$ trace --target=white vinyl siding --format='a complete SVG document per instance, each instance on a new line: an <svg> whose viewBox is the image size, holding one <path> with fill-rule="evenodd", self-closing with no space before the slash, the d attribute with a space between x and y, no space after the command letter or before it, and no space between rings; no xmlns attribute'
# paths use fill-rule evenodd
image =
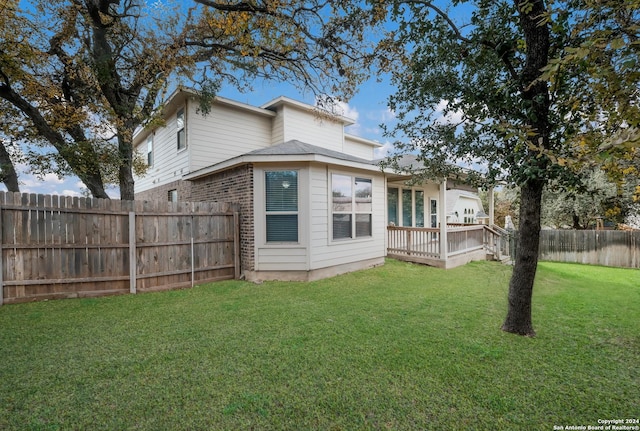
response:
<svg viewBox="0 0 640 431"><path fill-rule="evenodd" d="M374 151L375 147L369 144L360 141L345 135L344 142L344 153L367 160L374 160Z"/></svg>
<svg viewBox="0 0 640 431"><path fill-rule="evenodd" d="M272 119L271 132L271 144L276 145L285 142L284 128L285 116L281 109L277 114L275 118Z"/></svg>
<svg viewBox="0 0 640 431"><path fill-rule="evenodd" d="M219 104L212 106L211 112L205 117L194 108L190 109L191 115L189 119L189 137L191 157L191 171L197 170L270 145L271 137L271 124L272 118L263 116L258 113L243 111L235 107Z"/></svg>
<svg viewBox="0 0 640 431"><path fill-rule="evenodd" d="M283 105L279 110L278 116L284 115L283 120L282 142L286 142L292 140L298 140L305 143L330 149L336 151L343 152L343 124L329 118L323 117L311 109L304 110L294 107Z"/></svg>
<svg viewBox="0 0 640 431"><path fill-rule="evenodd" d="M453 211L458 214L456 221L460 223L477 223L476 216L477 212L481 210L481 203L478 198L473 198L465 196L459 196L456 201Z"/></svg>
<svg viewBox="0 0 640 431"><path fill-rule="evenodd" d="M189 172L189 151L183 151L177 152L176 145L176 115L175 113L167 119L165 126L150 132L154 134L153 138L154 142L154 155L153 166L149 167L143 177L135 177L135 192L139 192L147 190L173 182L182 178L183 175ZM145 136L136 147L136 151L144 158L147 151L147 142Z"/></svg>

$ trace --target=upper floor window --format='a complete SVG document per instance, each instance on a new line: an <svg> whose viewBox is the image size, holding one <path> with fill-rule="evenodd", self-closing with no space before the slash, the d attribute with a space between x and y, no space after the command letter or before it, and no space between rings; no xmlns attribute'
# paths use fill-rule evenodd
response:
<svg viewBox="0 0 640 431"><path fill-rule="evenodd" d="M185 127L184 108L180 108L177 112L176 122L177 132L177 149L180 150L186 148L186 138Z"/></svg>
<svg viewBox="0 0 640 431"><path fill-rule="evenodd" d="M372 236L372 180L367 178L354 177L346 175L336 174L332 174L332 220L333 240L366 237Z"/></svg>
<svg viewBox="0 0 640 431"><path fill-rule="evenodd" d="M285 170L283 171L265 171L266 210L266 238L267 242L298 242L298 171L292 170Z"/></svg>
<svg viewBox="0 0 640 431"><path fill-rule="evenodd" d="M153 166L154 161L153 144L153 136L152 134L148 136L146 141L147 145L147 165L149 166Z"/></svg>

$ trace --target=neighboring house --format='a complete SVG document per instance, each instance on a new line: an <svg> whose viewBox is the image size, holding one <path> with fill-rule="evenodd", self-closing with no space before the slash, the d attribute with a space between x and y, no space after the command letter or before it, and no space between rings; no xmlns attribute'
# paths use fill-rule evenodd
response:
<svg viewBox="0 0 640 431"><path fill-rule="evenodd" d="M380 143L345 133L344 128L354 122L348 118L323 112L312 106L282 96L258 108L220 97L215 98L206 117L200 112L197 94L188 90L179 90L171 96L165 106L165 126L139 132L134 139L135 148L148 161L149 167L145 177L136 178L136 199L234 202L240 204L241 268L247 280L281 279L290 280L310 280L383 264L387 251L387 225L420 227L440 225L440 220L446 220L440 207L446 192L438 183L429 183L419 187L407 187L404 182L411 177L383 171L374 160L374 151Z"/></svg>
<svg viewBox="0 0 640 431"><path fill-rule="evenodd" d="M455 223L464 224L469 224L486 223L488 216L485 212L480 198L477 191L473 191L457 189L453 189L448 191L447 198L447 209L446 207L447 222L451 224Z"/></svg>

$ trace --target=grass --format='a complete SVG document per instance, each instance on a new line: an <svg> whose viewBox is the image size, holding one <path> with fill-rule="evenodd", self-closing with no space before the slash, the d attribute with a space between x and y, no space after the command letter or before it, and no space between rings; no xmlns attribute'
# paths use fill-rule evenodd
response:
<svg viewBox="0 0 640 431"><path fill-rule="evenodd" d="M0 430L125 430L240 430L476 429L481 430L552 430L554 425L598 425L597 420L640 417L640 271L565 264L541 263L534 293L534 326L539 336L531 340L499 331L504 316L510 267L483 261L447 271L390 260L382 267L310 283L265 282L261 285L232 281L200 286L192 289L142 295L56 301L0 307Z"/></svg>

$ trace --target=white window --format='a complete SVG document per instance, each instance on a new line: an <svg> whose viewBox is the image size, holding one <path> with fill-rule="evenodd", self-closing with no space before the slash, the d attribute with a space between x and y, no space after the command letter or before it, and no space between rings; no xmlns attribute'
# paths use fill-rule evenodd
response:
<svg viewBox="0 0 640 431"><path fill-rule="evenodd" d="M178 194L177 189L173 189L168 191L168 201L171 202L178 202Z"/></svg>
<svg viewBox="0 0 640 431"><path fill-rule="evenodd" d="M287 170L283 171L265 171L266 213L266 242L298 242L298 171L292 170Z"/></svg>
<svg viewBox="0 0 640 431"><path fill-rule="evenodd" d="M430 201L430 227L433 228L437 228L438 226L437 202L437 200L432 198L431 198Z"/></svg>
<svg viewBox="0 0 640 431"><path fill-rule="evenodd" d="M346 175L336 174L332 174L332 228L334 240L367 237L372 236L372 180L367 178L354 177Z"/></svg>
<svg viewBox="0 0 640 431"><path fill-rule="evenodd" d="M402 189L400 196L398 193L398 189L389 189L389 191L394 190L396 192L388 194L389 198L388 204L389 208L394 208L398 206L398 199L401 199L401 216L402 226L407 227L425 227L425 198L423 190L411 189Z"/></svg>
<svg viewBox="0 0 640 431"><path fill-rule="evenodd" d="M402 226L407 227L413 227L413 194L411 189L402 189Z"/></svg>
<svg viewBox="0 0 640 431"><path fill-rule="evenodd" d="M394 226L399 226L399 188L388 188L387 193L388 220L387 221L388 224Z"/></svg>
<svg viewBox="0 0 640 431"><path fill-rule="evenodd" d="M177 131L177 150L180 150L186 148L186 136L185 127L184 108L182 108L177 111L176 123Z"/></svg>
<svg viewBox="0 0 640 431"><path fill-rule="evenodd" d="M153 166L154 161L153 144L153 136L151 133L147 138L146 142L147 144L147 165L149 166Z"/></svg>

